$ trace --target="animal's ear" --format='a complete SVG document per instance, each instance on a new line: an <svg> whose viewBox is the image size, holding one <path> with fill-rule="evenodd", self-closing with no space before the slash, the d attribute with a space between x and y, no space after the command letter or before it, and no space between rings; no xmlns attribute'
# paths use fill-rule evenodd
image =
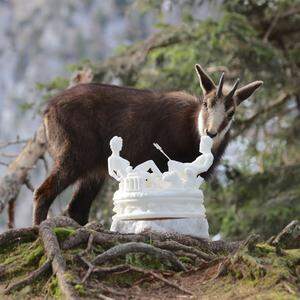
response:
<svg viewBox="0 0 300 300"><path fill-rule="evenodd" d="M236 102L236 105L238 105L245 100L251 96L255 91L257 89L263 84L263 81L255 81L243 87L236 90L234 98Z"/></svg>
<svg viewBox="0 0 300 300"><path fill-rule="evenodd" d="M204 94L204 95L210 92L217 87L215 85L214 83L207 73L205 72L199 64L196 64L195 67L197 73L199 78L201 88Z"/></svg>

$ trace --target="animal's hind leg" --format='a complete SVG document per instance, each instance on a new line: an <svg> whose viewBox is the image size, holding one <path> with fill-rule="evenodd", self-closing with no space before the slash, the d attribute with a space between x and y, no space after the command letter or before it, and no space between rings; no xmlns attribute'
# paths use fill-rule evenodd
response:
<svg viewBox="0 0 300 300"><path fill-rule="evenodd" d="M35 192L34 199L33 224L37 225L47 218L48 211L51 205L57 196L70 185L74 183L77 178L73 172L67 172L63 170L65 169L59 168L55 168L50 175Z"/></svg>
<svg viewBox="0 0 300 300"><path fill-rule="evenodd" d="M70 203L68 207L68 215L80 224L85 225L88 221L91 204L96 197L98 193L103 185L106 176L97 176L99 177L93 176L88 176L85 178L78 179L77 188Z"/></svg>

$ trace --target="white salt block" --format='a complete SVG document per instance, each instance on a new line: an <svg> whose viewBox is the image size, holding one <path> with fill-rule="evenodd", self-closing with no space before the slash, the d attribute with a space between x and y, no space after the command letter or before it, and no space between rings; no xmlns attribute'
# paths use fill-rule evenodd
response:
<svg viewBox="0 0 300 300"><path fill-rule="evenodd" d="M111 226L111 231L114 231L122 233L133 233L137 234L145 232L173 233L176 233L188 235L201 238L209 238L209 234L208 230L209 228L207 220L205 216L201 217L193 218L169 219L159 219L151 220L147 219L143 220L121 220L114 217Z"/></svg>

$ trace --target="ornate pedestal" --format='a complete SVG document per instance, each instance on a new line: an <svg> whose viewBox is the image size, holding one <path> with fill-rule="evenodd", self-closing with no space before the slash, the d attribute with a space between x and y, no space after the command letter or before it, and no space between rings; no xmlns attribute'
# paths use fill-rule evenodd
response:
<svg viewBox="0 0 300 300"><path fill-rule="evenodd" d="M140 233L144 231L173 232L200 237L208 238L208 225L205 214L205 208L203 204L203 194L199 187L204 180L197 175L205 172L209 169L213 162L214 158L211 152L213 141L209 136L201 136L199 156L194 161L184 163L173 160L169 158L158 144L153 145L168 158L168 171L163 173L159 169L153 160L146 161L133 168L128 161L120 156L123 144L122 138L116 136L111 139L110 144L112 153L108 160L108 168L109 174L119 182L119 190L115 193L113 198L115 215L110 230L125 233Z"/></svg>
<svg viewBox="0 0 300 300"><path fill-rule="evenodd" d="M175 232L200 237L208 238L208 224L205 215L205 209L203 203L203 194L201 190L193 189L171 188L157 191L153 189L144 187L145 181L136 174L131 173L126 179L120 189L115 193L113 198L114 206L113 212L117 213L113 216L113 221L110 230L125 233L140 233L144 231Z"/></svg>

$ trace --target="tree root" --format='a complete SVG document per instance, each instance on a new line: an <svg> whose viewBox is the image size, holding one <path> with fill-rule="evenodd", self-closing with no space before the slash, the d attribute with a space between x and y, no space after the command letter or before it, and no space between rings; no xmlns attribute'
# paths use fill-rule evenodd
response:
<svg viewBox="0 0 300 300"><path fill-rule="evenodd" d="M230 253L235 254L246 247L250 251L255 245L256 239L251 238L244 242L226 242L222 241L214 242L206 239L202 239L176 234L162 234L149 232L141 234L123 234L106 230L100 225L96 223L90 223L82 227L70 218L62 216L46 220L38 227L34 227L10 230L0 235L0 246L6 247L12 243L21 242L36 241L34 246L30 247L27 251L33 251L40 246L39 238L43 245L46 260L41 267L32 272L28 276L5 289L5 294L9 294L35 282L48 272L52 272L62 294L67 299L80 299L79 293L84 292L83 284L92 288L97 285L97 297L101 299L121 298L127 295L102 282L90 280L92 274L105 281L112 274L120 276L124 273L132 272L136 274L143 274L143 281L151 279L162 282L168 286L172 287L185 294L192 296L191 292L166 278L167 274L173 276L177 271L192 272L208 268L220 263L220 269L228 270L229 266L233 263L232 257L224 259L224 255ZM133 253L141 253L158 259L159 263L166 263L164 268L173 269L169 273L142 268L138 266L126 263L125 256ZM75 264L79 261L84 267L85 273L81 274L82 270L68 270L66 260L72 260L76 257L80 258ZM8 270L11 275L15 273L10 271L12 266L20 269L20 265L17 261L5 263L1 266L0 272L4 273ZM57 237L56 227L70 228L71 233L62 238ZM98 250L100 245L103 252L94 257L94 250ZM74 249L85 244L86 248L81 252ZM136 285L142 284L140 279L133 284ZM245 266L250 264L249 260L244 260ZM19 255L17 259L22 259L26 256ZM66 256L65 260L62 250Z"/></svg>
<svg viewBox="0 0 300 300"><path fill-rule="evenodd" d="M278 234L278 235L272 238L269 242L272 246L274 246L279 249L279 248L284 249L300 248L300 222L296 220L295 220L291 222Z"/></svg>
<svg viewBox="0 0 300 300"><path fill-rule="evenodd" d="M184 235L172 233L167 233L163 234L157 233L125 234L114 232L101 230L101 232L93 230L87 227L82 227L77 230L75 234L66 239L62 245L62 249L69 249L87 243L87 242L92 231L94 234L93 239L93 243L109 248L113 246L118 243L139 242L149 243L151 241L160 242L164 242L171 241L183 245L190 247L201 249L203 256L208 257L207 255L203 254L204 252L212 255L221 253L234 252L238 249L242 242L218 241L211 241L207 239L202 239ZM200 256L200 252L196 253Z"/></svg>
<svg viewBox="0 0 300 300"><path fill-rule="evenodd" d="M216 255L212 253L213 254L208 254L203 251L199 250L194 247L184 245L179 243L175 241L166 241L162 242L158 241L154 241L153 244L158 247L162 249L164 249L172 251L176 251L181 250L184 252L190 253L194 254L200 258L205 260L208 261L212 260L216 258Z"/></svg>
<svg viewBox="0 0 300 300"><path fill-rule="evenodd" d="M191 292L170 281L151 270L147 270L133 266L129 266L129 270L138 272L143 274L147 276L153 277L158 280L163 282L169 286L175 288L180 291L184 293L190 295L194 295Z"/></svg>
<svg viewBox="0 0 300 300"><path fill-rule="evenodd" d="M80 257L83 262L88 266L88 270L82 281L83 282L85 282L90 275L93 274L101 275L102 276L106 274L121 273L125 272L134 271L142 274L148 276L153 277L158 280L163 282L169 286L175 288L180 291L184 293L189 295L193 295L191 292L170 281L163 277L153 271L140 268L135 266L129 265L123 264L125 265L119 265L111 267L96 267L85 259L81 257Z"/></svg>
<svg viewBox="0 0 300 300"><path fill-rule="evenodd" d="M6 295L14 291L20 290L21 289L27 285L29 285L39 278L51 269L51 261L49 260L47 260L41 267L34 271L27 277L13 284L7 288L6 288L4 292Z"/></svg>
<svg viewBox="0 0 300 300"><path fill-rule="evenodd" d="M230 255L220 263L216 275L212 278L215 279L226 275L230 272L238 277L246 277L247 270L243 270L243 267L240 266L238 271L235 265L240 262L244 264L249 267L255 270L257 274L257 277L261 277L265 275L266 271L264 267L257 262L254 258L245 253L245 249L250 252L254 251L255 247L258 242L258 240L261 238L257 235L251 234L246 240L242 242L236 252Z"/></svg>
<svg viewBox="0 0 300 300"><path fill-rule="evenodd" d="M180 262L172 252L166 250L162 250L151 245L139 242L132 242L128 243L122 244L116 246L97 256L92 262L95 266L111 260L130 253L139 253L139 252L155 256L160 259L169 261L173 267L177 271L187 271L186 267Z"/></svg>
<svg viewBox="0 0 300 300"><path fill-rule="evenodd" d="M71 282L67 272L67 268L66 263L62 255L58 241L57 237L53 232L54 227L62 227L67 226L80 227L77 223L71 219L66 217L60 217L47 220L41 223L39 229L39 233L43 243L46 254L52 265L52 269L58 280L58 283L62 292L66 298L72 300L79 299L75 290Z"/></svg>
<svg viewBox="0 0 300 300"><path fill-rule="evenodd" d="M38 234L38 228L36 227L27 227L29 228L12 229L8 230L0 235L0 247L8 245L17 242L26 242L33 241L37 238Z"/></svg>

